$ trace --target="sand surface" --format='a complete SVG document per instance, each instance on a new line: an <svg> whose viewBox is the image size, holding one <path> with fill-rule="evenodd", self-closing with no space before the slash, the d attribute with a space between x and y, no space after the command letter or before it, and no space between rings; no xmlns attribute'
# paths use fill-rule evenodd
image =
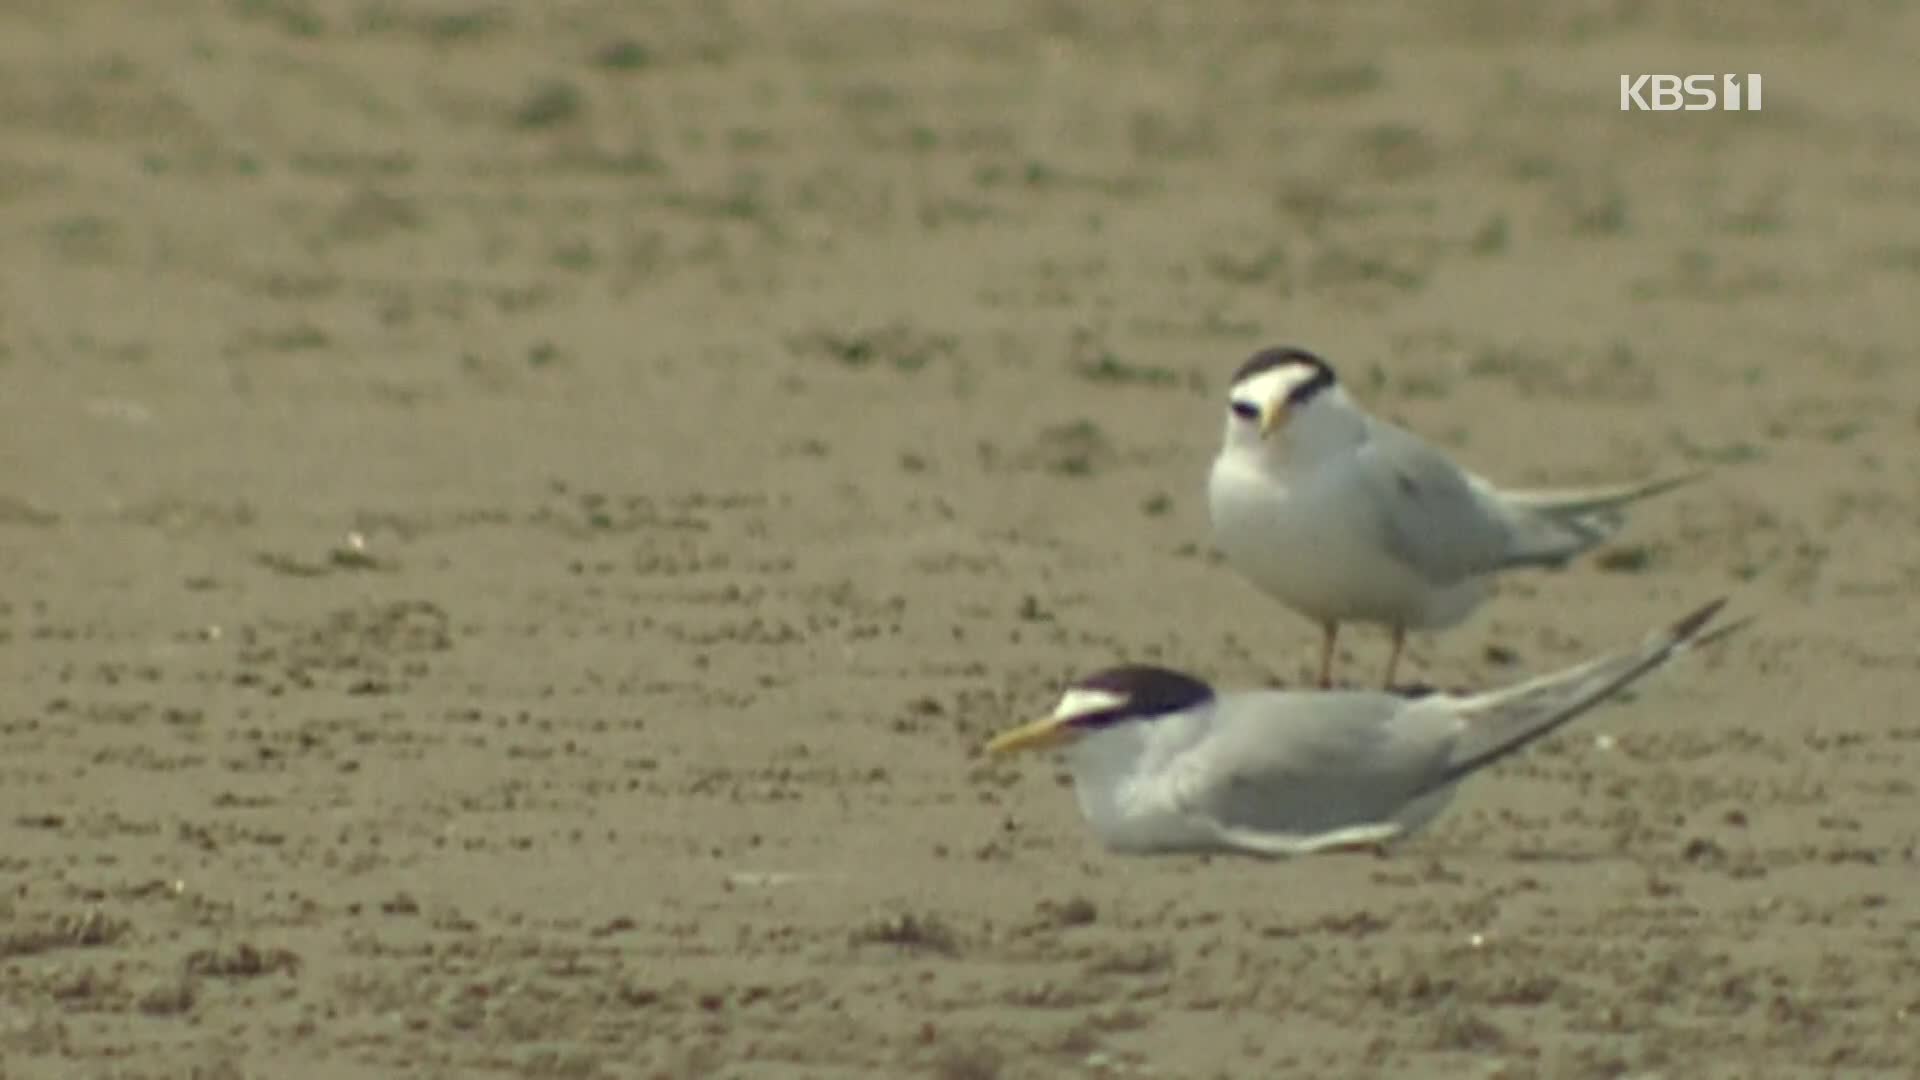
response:
<svg viewBox="0 0 1920 1080"><path fill-rule="evenodd" d="M1920 367L1913 358L1920 265L1920 10L1909 4L1364 4L932 3L10 0L0 11L0 1076L13 1077L1749 1077L1920 1075L1920 671ZM1284 341L1323 351L1364 401L1508 484L1600 481L1706 466L1706 480L1645 506L1613 546L1563 574L1513 577L1473 622L1412 647L1409 673L1448 686L1495 685L1581 659L1722 593L1758 624L1481 779L1434 829L1389 858L1119 860L1084 833L1054 761L981 759L986 734L1049 707L1063 679L1122 658L1173 662L1228 684L1300 680L1318 638L1211 556L1201 482L1220 432L1225 378L1253 348ZM1763 113L1620 113L1621 71L1761 71ZM1375 679L1385 640L1355 631L1342 649L1352 679Z"/></svg>

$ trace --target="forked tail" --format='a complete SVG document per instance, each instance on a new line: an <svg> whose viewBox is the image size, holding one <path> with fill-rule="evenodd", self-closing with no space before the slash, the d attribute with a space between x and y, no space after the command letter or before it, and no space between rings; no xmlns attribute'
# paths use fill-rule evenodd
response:
<svg viewBox="0 0 1920 1080"><path fill-rule="evenodd" d="M1429 697L1420 706L1446 709L1463 720L1467 729L1446 769L1421 794L1446 786L1539 740L1601 702L1690 649L1723 638L1746 626L1750 617L1701 634L1727 601L1722 597L1649 634L1640 646L1513 686L1464 698Z"/></svg>
<svg viewBox="0 0 1920 1080"><path fill-rule="evenodd" d="M1515 534L1513 565L1558 566L1611 538L1625 523L1624 509L1632 503L1671 491L1699 479L1705 473L1700 471L1646 482L1584 488L1501 491L1497 497L1509 515Z"/></svg>

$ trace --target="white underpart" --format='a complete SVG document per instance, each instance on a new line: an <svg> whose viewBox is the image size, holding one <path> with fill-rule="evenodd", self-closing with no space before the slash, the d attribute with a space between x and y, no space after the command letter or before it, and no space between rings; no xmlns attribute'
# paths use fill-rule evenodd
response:
<svg viewBox="0 0 1920 1080"><path fill-rule="evenodd" d="M1209 475L1209 506L1216 544L1232 566L1288 607L1318 623L1360 621L1416 629L1437 629L1459 622L1484 600L1489 590L1485 581L1471 580L1440 588L1426 581L1379 543L1378 508L1362 493L1333 481L1320 466L1354 452L1367 439L1366 417L1337 383L1297 407L1282 429L1264 438L1257 422L1229 411L1220 450ZM1314 374L1303 367L1283 367L1251 378L1234 388L1232 399L1264 409Z"/></svg>

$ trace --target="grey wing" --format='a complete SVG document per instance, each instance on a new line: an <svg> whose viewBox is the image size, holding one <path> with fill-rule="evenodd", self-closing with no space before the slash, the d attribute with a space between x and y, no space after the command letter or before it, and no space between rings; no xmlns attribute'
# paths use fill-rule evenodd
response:
<svg viewBox="0 0 1920 1080"><path fill-rule="evenodd" d="M1515 541L1510 524L1483 485L1445 455L1412 433L1377 421L1370 426L1369 441L1354 458L1360 484L1369 492L1381 534L1394 556L1430 582L1443 586L1498 569L1510 563Z"/></svg>
<svg viewBox="0 0 1920 1080"><path fill-rule="evenodd" d="M1459 727L1456 718L1431 713L1408 725L1403 698L1368 692L1306 694L1272 691L1236 695L1222 702L1214 737L1182 769L1176 801L1188 818L1230 848L1270 855L1302 854L1334 847L1386 842L1402 830L1394 818L1446 764Z"/></svg>
<svg viewBox="0 0 1920 1080"><path fill-rule="evenodd" d="M1464 698L1435 695L1412 704L1407 712L1452 716L1463 725L1463 733L1451 748L1444 768L1424 782L1422 794L1447 786L1537 741L1695 646L1727 636L1745 625L1745 619L1702 634L1726 600L1714 601L1647 635L1637 646L1504 689Z"/></svg>

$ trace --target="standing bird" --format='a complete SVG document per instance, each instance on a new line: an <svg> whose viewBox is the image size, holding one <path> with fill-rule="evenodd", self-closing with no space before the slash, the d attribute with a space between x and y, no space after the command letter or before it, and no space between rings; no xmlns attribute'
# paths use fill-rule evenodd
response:
<svg viewBox="0 0 1920 1080"><path fill-rule="evenodd" d="M1464 697L1435 692L1420 697L1367 690L1218 692L1193 676L1154 666L1123 666L1090 675L1067 688L1052 715L998 735L985 748L993 754L1064 745L1082 815L1109 850L1123 853L1222 852L1278 857L1338 850L1380 849L1426 825L1445 808L1462 779L1533 743L1689 649L1737 630L1745 620L1700 634L1725 602L1717 600L1646 636L1641 645L1508 688Z"/></svg>
<svg viewBox="0 0 1920 1080"><path fill-rule="evenodd" d="M1222 446L1209 476L1209 507L1215 541L1233 568L1323 629L1319 684L1329 688L1338 626L1345 621L1386 624L1393 642L1384 685L1390 689L1408 630L1441 630L1460 623L1489 596L1493 574L1518 567L1558 567L1609 538L1624 523L1624 505L1673 489L1698 477L1692 474L1640 484L1564 490L1504 491L1461 467L1420 437L1368 415L1349 397L1329 363L1304 349L1285 347L1260 351L1241 366L1233 378Z"/></svg>

